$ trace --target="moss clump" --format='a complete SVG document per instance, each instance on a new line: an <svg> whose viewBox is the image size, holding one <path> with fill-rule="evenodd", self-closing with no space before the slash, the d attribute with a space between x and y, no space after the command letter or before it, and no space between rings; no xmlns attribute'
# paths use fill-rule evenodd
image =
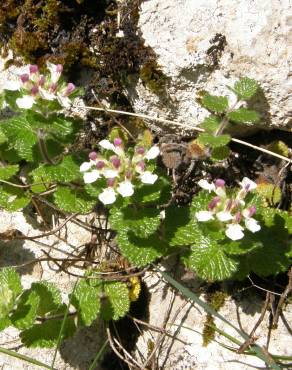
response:
<svg viewBox="0 0 292 370"><path fill-rule="evenodd" d="M140 72L139 74L141 79L145 86L149 88L152 92L158 95L159 95L166 91L167 85L169 81L169 78L165 75L163 73L159 67L155 59L147 62L141 67Z"/></svg>
<svg viewBox="0 0 292 370"><path fill-rule="evenodd" d="M203 330L203 346L207 346L215 337L215 327L216 327L213 315L207 314ZM206 294L206 298L207 302L215 311L219 311L219 310L224 304L227 294L224 292L217 290Z"/></svg>

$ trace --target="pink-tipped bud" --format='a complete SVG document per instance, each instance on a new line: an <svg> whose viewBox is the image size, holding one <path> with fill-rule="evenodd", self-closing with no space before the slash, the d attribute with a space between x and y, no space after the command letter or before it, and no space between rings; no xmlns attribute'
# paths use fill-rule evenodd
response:
<svg viewBox="0 0 292 370"><path fill-rule="evenodd" d="M217 179L215 182L215 186L218 187L224 187L225 185L225 181L222 179Z"/></svg>
<svg viewBox="0 0 292 370"><path fill-rule="evenodd" d="M120 167L121 163L120 159L116 156L114 156L110 158L110 160L113 166L117 169Z"/></svg>
<svg viewBox="0 0 292 370"><path fill-rule="evenodd" d="M61 64L57 64L56 67L56 72L58 73L62 73L63 69L63 66Z"/></svg>
<svg viewBox="0 0 292 370"><path fill-rule="evenodd" d="M122 143L122 139L118 137L114 139L114 145L116 146L120 146Z"/></svg>
<svg viewBox="0 0 292 370"><path fill-rule="evenodd" d="M29 75L27 74L22 74L20 77L20 79L23 84L27 82L29 79Z"/></svg>
<svg viewBox="0 0 292 370"><path fill-rule="evenodd" d="M234 203L230 198L227 202L225 210L228 211L230 211L235 204Z"/></svg>
<svg viewBox="0 0 292 370"><path fill-rule="evenodd" d="M132 172L128 170L127 170L125 174L125 176L127 179L131 179L132 177Z"/></svg>
<svg viewBox="0 0 292 370"><path fill-rule="evenodd" d="M239 212L237 212L235 216L235 219L236 223L240 223L241 221L241 213Z"/></svg>
<svg viewBox="0 0 292 370"><path fill-rule="evenodd" d="M76 88L74 84L72 83L68 83L68 84L64 93L65 96L67 96L71 94L75 89Z"/></svg>
<svg viewBox="0 0 292 370"><path fill-rule="evenodd" d="M38 94L39 90L38 85L37 87L36 85L32 87L31 90L31 94L34 96Z"/></svg>
<svg viewBox="0 0 292 370"><path fill-rule="evenodd" d="M57 83L52 83L51 85L50 83L49 90L52 94L53 93L56 91L58 86Z"/></svg>
<svg viewBox="0 0 292 370"><path fill-rule="evenodd" d="M107 179L107 184L109 187L113 187L115 183L115 178L110 178L112 179Z"/></svg>
<svg viewBox="0 0 292 370"><path fill-rule="evenodd" d="M141 161L137 163L137 167L138 165L142 171L144 171L146 166L145 162L143 161Z"/></svg>
<svg viewBox="0 0 292 370"><path fill-rule="evenodd" d="M45 79L44 75L41 75L38 81L38 85L41 87L43 87L45 84Z"/></svg>
<svg viewBox="0 0 292 370"><path fill-rule="evenodd" d="M30 74L34 74L38 72L38 66L36 65L31 65L30 64L29 69Z"/></svg>
<svg viewBox="0 0 292 370"><path fill-rule="evenodd" d="M103 161L98 161L96 164L96 168L99 169L100 169L104 168L105 164L105 162Z"/></svg>
<svg viewBox="0 0 292 370"><path fill-rule="evenodd" d="M208 209L211 210L213 210L217 205L220 201L220 197L218 196L217 196L213 198L208 205Z"/></svg>
<svg viewBox="0 0 292 370"><path fill-rule="evenodd" d="M138 147L136 150L137 153L141 155L145 154L145 148L141 147Z"/></svg>
<svg viewBox="0 0 292 370"><path fill-rule="evenodd" d="M252 206L248 209L249 213L249 217L252 217L256 212L256 207L254 206Z"/></svg>
<svg viewBox="0 0 292 370"><path fill-rule="evenodd" d="M95 160L97 159L97 154L94 150L93 152L89 153L89 159L94 161Z"/></svg>

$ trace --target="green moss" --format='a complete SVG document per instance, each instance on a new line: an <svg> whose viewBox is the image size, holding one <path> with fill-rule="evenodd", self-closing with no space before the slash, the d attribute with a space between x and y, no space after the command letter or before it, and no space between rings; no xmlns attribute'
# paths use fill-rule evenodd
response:
<svg viewBox="0 0 292 370"><path fill-rule="evenodd" d="M169 81L169 78L165 75L163 73L159 67L155 59L151 61L147 62L141 67L140 72L140 77L142 81L145 85L147 87L154 93L158 95L159 95L166 91L166 88Z"/></svg>

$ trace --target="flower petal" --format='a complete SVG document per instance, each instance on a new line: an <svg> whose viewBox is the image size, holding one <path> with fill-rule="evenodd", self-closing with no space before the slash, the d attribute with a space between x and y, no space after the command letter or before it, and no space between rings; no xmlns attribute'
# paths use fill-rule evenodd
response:
<svg viewBox="0 0 292 370"><path fill-rule="evenodd" d="M249 218L245 219L245 225L248 230L254 233L260 230L261 228L262 227L258 224L257 220L256 220L252 218Z"/></svg>
<svg viewBox="0 0 292 370"><path fill-rule="evenodd" d="M156 174L152 174L150 171L146 171L140 175L141 182L145 184L154 184L156 181L158 177Z"/></svg>
<svg viewBox="0 0 292 370"><path fill-rule="evenodd" d="M100 193L98 197L101 202L106 205L106 204L110 204L114 203L116 199L116 195L114 189L112 188L105 188L102 193Z"/></svg>
<svg viewBox="0 0 292 370"><path fill-rule="evenodd" d="M69 97L61 95L60 93L57 93L57 99L60 105L65 108L69 108L72 104L72 102Z"/></svg>
<svg viewBox="0 0 292 370"><path fill-rule="evenodd" d="M214 217L213 218L213 213L208 211L200 211L195 213L195 216L199 222L205 222L213 219Z"/></svg>
<svg viewBox="0 0 292 370"><path fill-rule="evenodd" d="M216 216L220 221L225 222L229 221L233 219L233 217L231 213L226 211L221 211L216 214Z"/></svg>
<svg viewBox="0 0 292 370"><path fill-rule="evenodd" d="M10 80L6 81L4 85L3 86L3 87L5 90L16 91L20 89L21 88L21 84L20 81L16 80L12 81L14 80Z"/></svg>
<svg viewBox="0 0 292 370"><path fill-rule="evenodd" d="M225 232L226 236L232 240L239 240L243 238L244 237L243 228L241 225L237 224L231 224L229 225L228 225Z"/></svg>
<svg viewBox="0 0 292 370"><path fill-rule="evenodd" d="M30 109L33 105L35 103L35 99L33 97L28 95L24 95L23 97L19 98L16 99L16 103L19 108L24 109Z"/></svg>
<svg viewBox="0 0 292 370"><path fill-rule="evenodd" d="M51 101L56 99L56 98L55 94L51 93L48 91L42 88L39 88L39 95L40 95L42 99Z"/></svg>
<svg viewBox="0 0 292 370"><path fill-rule="evenodd" d="M92 170L94 171L86 172L85 172L83 176L84 180L84 182L88 184L91 183L95 182L99 177L100 179L100 172L97 170Z"/></svg>
<svg viewBox="0 0 292 370"><path fill-rule="evenodd" d="M131 182L129 181L125 181L120 183L117 189L118 193L124 197L128 197L133 195L134 191L134 188Z"/></svg>
<svg viewBox="0 0 292 370"><path fill-rule="evenodd" d="M215 190L215 185L213 183L209 183L207 180L201 179L198 183L198 184L201 188L210 192Z"/></svg>
<svg viewBox="0 0 292 370"><path fill-rule="evenodd" d="M145 158L149 160L154 159L160 154L160 150L159 150L158 146L152 146L147 152L145 155Z"/></svg>
<svg viewBox="0 0 292 370"><path fill-rule="evenodd" d="M240 183L240 185L244 190L249 191L253 190L257 188L257 184L253 181L246 177L244 177Z"/></svg>
<svg viewBox="0 0 292 370"><path fill-rule="evenodd" d="M84 172L89 170L92 166L92 163L90 162L85 162L81 164L80 168L80 172Z"/></svg>
<svg viewBox="0 0 292 370"><path fill-rule="evenodd" d="M109 179L117 177L119 174L120 173L116 170L109 169L105 169L103 172L104 177Z"/></svg>
<svg viewBox="0 0 292 370"><path fill-rule="evenodd" d="M103 148L107 150L110 150L115 151L116 147L108 140L104 139L105 140L101 140L99 143L99 145Z"/></svg>

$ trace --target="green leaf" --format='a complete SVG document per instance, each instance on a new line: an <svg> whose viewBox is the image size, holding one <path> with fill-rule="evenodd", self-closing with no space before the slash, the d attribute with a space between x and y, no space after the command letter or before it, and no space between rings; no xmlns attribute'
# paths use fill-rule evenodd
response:
<svg viewBox="0 0 292 370"><path fill-rule="evenodd" d="M0 167L0 179L2 180L6 180L10 178L18 172L19 168L19 166L17 165L8 165L4 167Z"/></svg>
<svg viewBox="0 0 292 370"><path fill-rule="evenodd" d="M89 326L96 318L100 311L101 285L97 284L94 286L90 285L85 279L81 279L78 283L72 296L71 302L73 306L77 309L78 313L78 317L81 325Z"/></svg>
<svg viewBox="0 0 292 370"><path fill-rule="evenodd" d="M22 292L22 288L20 278L16 271L12 268L6 267L0 270L0 318L2 322L0 326L4 326L7 324L7 320L6 316L12 309L14 305L16 299L18 295Z"/></svg>
<svg viewBox="0 0 292 370"><path fill-rule="evenodd" d="M129 207L120 209L116 208L112 208L110 212L111 214L109 220L111 225L113 229L119 232L119 230L130 230L136 235L145 238L149 235L153 234L159 227L161 222L160 215L160 211L155 208L143 208L137 209L134 207L129 206Z"/></svg>
<svg viewBox="0 0 292 370"><path fill-rule="evenodd" d="M257 82L258 81L245 77L239 79L235 84L233 89L231 89L235 92L239 99L247 100L253 97L257 91L259 86Z"/></svg>
<svg viewBox="0 0 292 370"><path fill-rule="evenodd" d="M221 113L225 112L228 108L228 101L227 97L223 96L216 96L205 93L201 101L201 105L207 109L212 112Z"/></svg>
<svg viewBox="0 0 292 370"><path fill-rule="evenodd" d="M104 282L104 291L110 304L110 309L105 310L107 311L102 312L102 317L107 320L117 320L126 315L130 308L129 291L126 284L122 282Z"/></svg>
<svg viewBox="0 0 292 370"><path fill-rule="evenodd" d="M75 190L68 187L62 187L60 186L54 194L54 199L55 203L58 207L60 209L66 212L72 213L79 212L77 213L85 214L91 211L96 203L96 199L93 199L88 195L84 192L76 189Z"/></svg>
<svg viewBox="0 0 292 370"><path fill-rule="evenodd" d="M1 122L1 129L4 133L8 140L9 148L15 149L18 155L22 158L28 161L33 161L33 153L38 141L37 136L30 123L24 114L15 116L7 120Z"/></svg>
<svg viewBox="0 0 292 370"><path fill-rule="evenodd" d="M260 116L259 115L256 111L250 110L246 108L240 108L238 109L228 113L227 115L229 119L229 120L233 121L237 123L255 123L259 121L260 120Z"/></svg>
<svg viewBox="0 0 292 370"><path fill-rule="evenodd" d="M26 290L21 296L19 301L15 310L12 314L10 318L13 325L17 328L22 330L30 327L33 325L36 318L38 308L40 300L40 298L37 293L31 290Z"/></svg>
<svg viewBox="0 0 292 370"><path fill-rule="evenodd" d="M213 148L211 155L211 159L214 161L220 161L226 159L230 154L230 149L226 146L221 146L223 147L219 147Z"/></svg>
<svg viewBox="0 0 292 370"><path fill-rule="evenodd" d="M6 142L7 142L7 138L4 133L2 129L1 130L1 125L0 128L0 145Z"/></svg>
<svg viewBox="0 0 292 370"><path fill-rule="evenodd" d="M81 179L81 175L79 169L79 159L72 155L66 155L62 161L55 165L42 165L35 169L31 173L35 182L39 183L40 182L62 182L66 183L74 180Z"/></svg>
<svg viewBox="0 0 292 370"><path fill-rule="evenodd" d="M152 185L142 185L136 188L134 194L132 198L134 203L140 204L155 203L155 205L168 203L167 202L170 200L171 186L168 178L156 171L158 175L158 180Z"/></svg>
<svg viewBox="0 0 292 370"><path fill-rule="evenodd" d="M201 190L197 195L193 197L190 209L192 217L193 216L194 216L196 212L207 209L209 203L214 196L214 195L203 190Z"/></svg>
<svg viewBox="0 0 292 370"><path fill-rule="evenodd" d="M11 322L9 318L7 317L3 317L2 319L1 315L2 315L0 311L0 331L2 331L11 325ZM1 306L0 309L1 311Z"/></svg>
<svg viewBox="0 0 292 370"><path fill-rule="evenodd" d="M60 307L61 303L62 303L61 294L58 288L52 283L44 281L41 282L33 283L31 287L32 291L36 292L40 299L40 301L37 312L37 315L41 316L45 316L45 314L56 310Z"/></svg>
<svg viewBox="0 0 292 370"><path fill-rule="evenodd" d="M52 319L44 322L40 324L36 324L29 329L25 330L20 333L20 337L22 342L26 347L31 348L50 348L54 347L57 343L62 324L62 320L56 320ZM62 335L62 341L75 333L76 329L73 319L66 319L65 326Z"/></svg>
<svg viewBox="0 0 292 370"><path fill-rule="evenodd" d="M212 115L210 116L205 118L203 122L200 125L200 127L204 129L207 133L213 133L218 129L220 122L218 118L219 117L213 116Z"/></svg>
<svg viewBox="0 0 292 370"><path fill-rule="evenodd" d="M15 211L22 209L27 206L30 201L30 198L29 193L24 191L23 189L14 187L14 186L6 184L3 184L0 188L0 207L12 212Z"/></svg>
<svg viewBox="0 0 292 370"><path fill-rule="evenodd" d="M223 135L215 136L211 134L207 133L200 133L198 137L198 142L204 145L207 145L212 147L213 148L221 147L229 143L231 139L230 135L225 134Z"/></svg>
<svg viewBox="0 0 292 370"><path fill-rule="evenodd" d="M137 236L133 233L129 231L123 230L119 230L117 241L122 254L125 257L133 264L139 267L144 266L154 261L158 258L166 254L168 250L166 243L159 239L158 235L156 234L149 235L147 238L141 238Z"/></svg>
<svg viewBox="0 0 292 370"><path fill-rule="evenodd" d="M190 254L186 257L182 258L187 267L195 271L198 276L203 279L210 281L214 281L227 279L232 277L233 273L237 270L238 262L227 255L226 255L224 251L216 239L215 235L206 234L196 245L192 246Z"/></svg>

